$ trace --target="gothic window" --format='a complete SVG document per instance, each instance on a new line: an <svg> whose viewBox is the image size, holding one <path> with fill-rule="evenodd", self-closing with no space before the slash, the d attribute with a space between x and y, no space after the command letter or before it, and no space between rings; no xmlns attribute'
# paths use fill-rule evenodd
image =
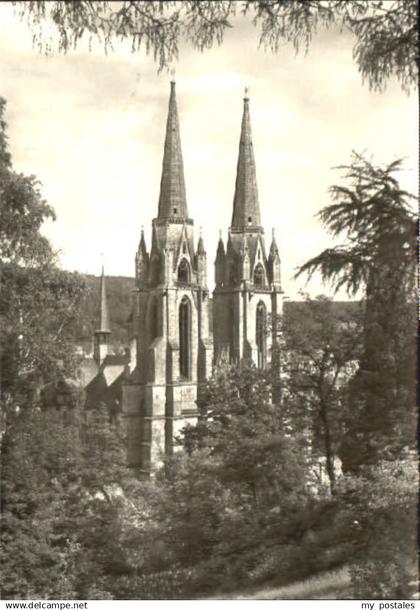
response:
<svg viewBox="0 0 420 610"><path fill-rule="evenodd" d="M175 206L173 209L173 214L176 215L177 215L177 209Z"/></svg>
<svg viewBox="0 0 420 610"><path fill-rule="evenodd" d="M187 297L183 297L179 309L179 347L180 369L180 377L183 379L191 379L191 305L189 300Z"/></svg>
<svg viewBox="0 0 420 610"><path fill-rule="evenodd" d="M260 301L257 306L256 315L256 333L257 355L257 362L258 368L265 368L266 364L267 342L267 319L266 308L263 302Z"/></svg>
<svg viewBox="0 0 420 610"><path fill-rule="evenodd" d="M255 286L264 286L265 284L265 275L263 267L260 263L254 268L253 281Z"/></svg>
<svg viewBox="0 0 420 610"><path fill-rule="evenodd" d="M180 262L178 267L177 278L179 282L184 283L186 284L190 282L190 268L188 263L186 259L184 257Z"/></svg>

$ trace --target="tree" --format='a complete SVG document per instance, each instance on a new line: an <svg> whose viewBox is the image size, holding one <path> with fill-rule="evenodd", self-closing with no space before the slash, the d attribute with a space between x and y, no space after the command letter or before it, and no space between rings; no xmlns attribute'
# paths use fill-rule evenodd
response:
<svg viewBox="0 0 420 610"><path fill-rule="evenodd" d="M331 186L331 195L336 202L322 209L318 216L334 238L344 234L347 238L344 244L327 250L303 264L296 275L307 273L310 278L314 272L319 271L324 281L330 282L337 290L344 286L352 296L360 290L365 293L363 350L359 370L352 384L350 395L351 415L348 425L347 446L343 448L343 457L348 467L356 467L361 463L372 463L379 459L396 455L402 448L413 444L415 427L414 396L414 312L413 305L416 240L416 227L415 218L410 206L413 196L401 189L394 175L401 167L401 161L396 161L383 168L374 166L362 156L354 154L352 164L344 167L350 186Z"/></svg>
<svg viewBox="0 0 420 610"><path fill-rule="evenodd" d="M2 407L14 409L31 403L37 390L44 383L74 373L74 349L72 345L77 308L83 289L83 283L78 275L62 271L57 267L55 255L48 241L40 232L43 220L55 218L52 208L42 199L39 183L34 176L25 176L14 171L8 147L5 117L5 100L0 97L0 325L1 399Z"/></svg>
<svg viewBox="0 0 420 610"><path fill-rule="evenodd" d="M186 428L183 444L190 453L197 447L208 447L210 454L221 461L221 477L226 485L237 486L243 501L256 505L261 502L270 504L283 501L285 488L293 488L294 483L303 465L299 434L292 440L284 430L284 418L279 405L273 401L273 387L270 373L262 371L244 362L241 367L232 366L219 368L203 388L200 400L203 411L197 427Z"/></svg>
<svg viewBox="0 0 420 610"><path fill-rule="evenodd" d="M287 308L280 325L282 348L282 394L291 430L305 430L309 437L314 458L324 457L332 495L336 490L336 457L345 432L343 412L344 408L344 394L347 383L353 375L359 359L361 343L361 305L354 303L338 303L322 296L312 301L307 294L303 303L296 303Z"/></svg>
<svg viewBox="0 0 420 610"><path fill-rule="evenodd" d="M1 585L2 597L9 599L41 598L112 599L121 597L121 587L126 591L128 579L131 590L136 591L135 554L143 551L140 525L143 508L141 486L131 471L126 467L125 448L120 429L110 424L107 412L97 409L91 412L87 421L78 404L66 411L55 406L45 410L38 409L22 410L8 427L1 446L2 490L1 502L3 563ZM134 551L132 544L135 539L140 546Z"/></svg>
<svg viewBox="0 0 420 610"><path fill-rule="evenodd" d="M156 542L162 550L160 555L166 559L160 570L179 570L183 575L183 595L205 594L221 586L226 587L244 584L253 565L258 566L270 547L272 557L281 555L284 546L290 545L293 538L301 536L301 517L315 499L309 493L307 458L303 449L305 440L298 434L292 437L284 428L281 408L272 401L272 384L270 375L243 362L241 367L220 367L205 385L200 396L201 417L195 426L187 426L179 439L185 450L167 459L163 471L156 476L155 501ZM282 564L283 579L290 566L285 559Z"/></svg>
<svg viewBox="0 0 420 610"><path fill-rule="evenodd" d="M354 547L355 553L349 565L354 597L358 599L410 599L417 591L418 568L417 563L417 520L418 462L416 454L407 452L394 461L381 461L376 465L362 468L358 477L348 476L341 481L340 498L343 508L349 512L355 533Z"/></svg>
<svg viewBox="0 0 420 610"><path fill-rule="evenodd" d="M372 1L354 0L344 2L340 0L245 0L241 2L185 0L181 2L136 1L130 0L118 3L81 1L49 1L14 2L22 18L27 19L40 49L49 52L53 44L43 29L47 21L55 26L59 36L58 51L65 52L77 45L86 33L90 42L99 42L107 52L115 41L128 40L135 52L143 48L154 56L161 70L177 59L179 42L185 40L201 51L222 43L225 30L234 27L233 20L237 14L250 15L254 24L259 30L259 43L276 52L283 41L292 43L297 52L302 43L307 50L311 40L320 27L330 27L334 25L352 32L356 39L353 54L362 75L373 89L383 90L391 76L396 75L405 90L417 86L417 4L415 0Z"/></svg>

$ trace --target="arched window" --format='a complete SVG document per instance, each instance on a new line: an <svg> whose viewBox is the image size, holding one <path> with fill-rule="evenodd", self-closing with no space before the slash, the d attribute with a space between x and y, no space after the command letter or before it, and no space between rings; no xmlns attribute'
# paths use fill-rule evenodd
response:
<svg viewBox="0 0 420 610"><path fill-rule="evenodd" d="M186 259L182 258L180 262L178 267L177 278L179 282L188 284L190 281L190 268L188 263Z"/></svg>
<svg viewBox="0 0 420 610"><path fill-rule="evenodd" d="M191 305L189 300L187 297L183 297L179 309L179 347L180 369L180 377L183 379L187 379L191 378Z"/></svg>
<svg viewBox="0 0 420 610"><path fill-rule="evenodd" d="M257 362L258 368L265 368L266 364L267 340L267 319L266 308L263 302L260 301L257 306L256 315L256 333L257 355Z"/></svg>
<svg viewBox="0 0 420 610"><path fill-rule="evenodd" d="M253 281L255 286L264 286L265 284L265 275L263 267L260 263L254 268Z"/></svg>
<svg viewBox="0 0 420 610"><path fill-rule="evenodd" d="M151 297L149 308L148 324L149 334L149 346L154 340L154 339L160 335L159 320L159 308L158 301L157 297Z"/></svg>

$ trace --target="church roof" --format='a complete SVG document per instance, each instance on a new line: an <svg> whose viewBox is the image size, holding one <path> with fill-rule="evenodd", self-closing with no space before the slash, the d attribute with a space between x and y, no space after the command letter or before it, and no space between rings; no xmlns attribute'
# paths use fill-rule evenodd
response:
<svg viewBox="0 0 420 610"><path fill-rule="evenodd" d="M178 114L176 99L175 84L172 80L170 95L165 139L159 202L158 215L158 219L187 219L188 215L182 155Z"/></svg>
<svg viewBox="0 0 420 610"><path fill-rule="evenodd" d="M102 270L100 288L99 320L98 319L99 324L97 330L99 332L110 332L110 324L108 306L107 302L106 287L104 271L104 267L102 265Z"/></svg>
<svg viewBox="0 0 420 610"><path fill-rule="evenodd" d="M257 228L261 226L255 163L252 139L249 106L249 99L246 95L244 102L238 158L232 221L231 225L232 229Z"/></svg>

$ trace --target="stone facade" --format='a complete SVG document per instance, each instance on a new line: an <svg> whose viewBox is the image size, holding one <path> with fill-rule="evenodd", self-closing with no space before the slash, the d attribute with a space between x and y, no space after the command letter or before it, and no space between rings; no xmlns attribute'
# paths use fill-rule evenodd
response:
<svg viewBox="0 0 420 610"><path fill-rule="evenodd" d="M128 423L128 464L139 466L142 471L149 472L152 466L158 464L164 454L171 454L174 448L174 439L186 423L197 421L197 386L210 375L213 355L213 347L209 329L209 296L206 271L207 265L206 254L201 236L195 249L193 220L188 217L175 90L175 83L171 83L171 87L158 212L158 216L153 222L150 255L147 250L143 230L136 258L136 284L133 295L132 338L131 345L133 368L129 381L124 388L123 407Z"/></svg>
<svg viewBox="0 0 420 610"><path fill-rule="evenodd" d="M232 362L239 362L243 359L252 360L258 367L278 366L276 359L277 315L281 313L282 308L280 266L280 258L273 230L273 236L268 258L265 250L264 231L261 225L255 163L252 140L249 107L249 99L245 97L244 102L232 219L227 242L226 251L222 238L219 239L215 264L215 285L213 311L217 323L214 327L215 360L226 359Z"/></svg>
<svg viewBox="0 0 420 610"><path fill-rule="evenodd" d="M250 358L260 367L275 366L276 314L281 313L280 260L274 234L268 257L265 250L264 232L261 226L254 157L252 144L248 97L244 103L232 221L226 248L220 238L215 264L216 285L213 301L213 333L209 326L209 294L207 286L207 256L201 235L195 249L193 221L188 214L175 87L172 81L171 86L157 218L152 223L150 253L147 248L143 229L135 261L136 280L132 296L130 376L123 385L123 412L127 425L129 464L147 473L174 449L174 439L187 422L195 423L198 415L196 400L200 385L209 377L213 364L225 357L234 362Z"/></svg>

